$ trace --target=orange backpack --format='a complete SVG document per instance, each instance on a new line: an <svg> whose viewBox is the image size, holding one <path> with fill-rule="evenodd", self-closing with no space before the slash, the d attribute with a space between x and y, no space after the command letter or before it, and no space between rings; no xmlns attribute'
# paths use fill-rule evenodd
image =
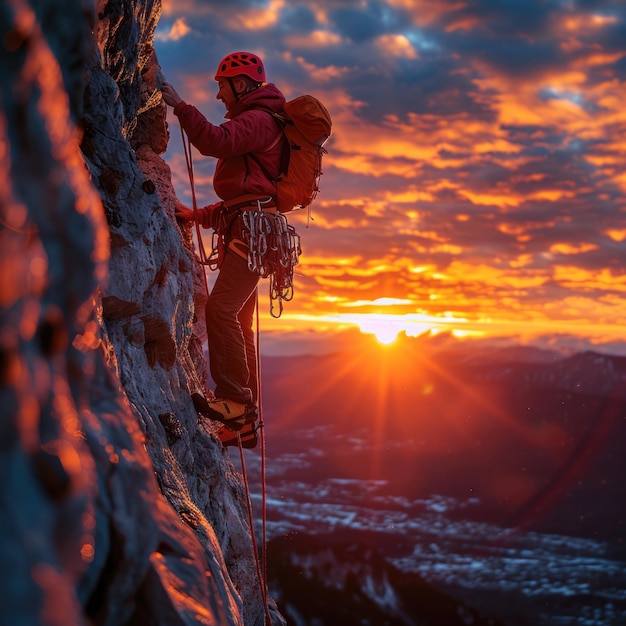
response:
<svg viewBox="0 0 626 626"><path fill-rule="evenodd" d="M310 95L303 95L285 103L284 114L271 113L283 132L285 139L279 175L274 178L251 152L250 155L257 163L268 177L276 182L277 190L276 204L279 212L286 213L294 209L307 208L315 198L319 190L319 183L322 172L322 158L327 152L323 145L331 134L332 122L328 110L318 99Z"/></svg>

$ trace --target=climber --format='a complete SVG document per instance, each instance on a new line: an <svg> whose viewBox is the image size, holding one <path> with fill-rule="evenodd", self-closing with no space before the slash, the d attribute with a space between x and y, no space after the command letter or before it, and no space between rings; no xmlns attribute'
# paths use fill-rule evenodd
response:
<svg viewBox="0 0 626 626"><path fill-rule="evenodd" d="M163 101L172 108L190 141L203 155L218 158L213 179L214 192L222 201L194 211L177 201L176 215L183 222L194 220L216 231L220 244L217 266L220 271L206 303L206 319L211 377L216 385L214 394L208 392L192 394L195 408L199 413L224 424L218 435L224 445L236 445L238 433L244 447L255 447L258 416L257 348L254 341L253 322L259 273L250 270L248 261L250 234L243 214L248 211L261 211L275 217L276 183L265 175L263 170L279 173L282 148L282 133L268 111L282 112L286 98L274 84L267 84L264 63L255 53L237 52L226 55L220 62L215 77L218 84L217 98L225 105L227 121L219 125L212 124L193 106L185 102L166 80L162 87ZM255 159L246 158L253 152Z"/></svg>

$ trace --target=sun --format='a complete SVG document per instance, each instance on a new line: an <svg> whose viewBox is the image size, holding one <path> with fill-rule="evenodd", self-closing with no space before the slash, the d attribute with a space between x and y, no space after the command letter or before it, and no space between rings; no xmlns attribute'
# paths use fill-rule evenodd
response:
<svg viewBox="0 0 626 626"><path fill-rule="evenodd" d="M372 314L361 316L358 322L360 331L365 334L373 334L381 345L390 345L395 342L400 332L404 329L402 324L396 319L390 316Z"/></svg>
<svg viewBox="0 0 626 626"><path fill-rule="evenodd" d="M454 334L466 334L470 331L458 329L456 322L461 325L466 320L447 318L438 318L421 313L403 314L381 313L351 313L329 316L325 318L333 321L357 326L361 333L374 335L377 341L384 346L394 344L402 332L408 337L417 337L424 334L436 335L444 331L448 331Z"/></svg>
<svg viewBox="0 0 626 626"><path fill-rule="evenodd" d="M379 343L385 345L389 345L395 342L398 336L399 332L398 328L380 326L371 331L374 335ZM361 329L364 333L363 329Z"/></svg>

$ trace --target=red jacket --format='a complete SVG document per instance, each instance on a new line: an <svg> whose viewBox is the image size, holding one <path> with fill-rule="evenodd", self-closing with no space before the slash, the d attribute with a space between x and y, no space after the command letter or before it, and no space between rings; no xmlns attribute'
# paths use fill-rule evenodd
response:
<svg viewBox="0 0 626 626"><path fill-rule="evenodd" d="M254 160L243 156L253 151L268 172L278 175L282 150L282 132L272 116L259 108L277 112L283 112L285 97L275 85L268 84L240 97L239 102L224 116L230 120L218 126L211 124L194 106L181 102L173 109L193 145L204 155L218 158L213 183L216 194L225 202L243 195L276 196L276 183L268 178Z"/></svg>

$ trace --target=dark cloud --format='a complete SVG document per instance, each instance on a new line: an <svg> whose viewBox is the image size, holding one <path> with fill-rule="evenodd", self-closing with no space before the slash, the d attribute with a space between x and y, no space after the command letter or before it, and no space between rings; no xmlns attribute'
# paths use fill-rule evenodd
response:
<svg viewBox="0 0 626 626"><path fill-rule="evenodd" d="M567 6L572 6L574 10L585 11L602 14L607 12L611 14L619 14L623 15L626 10L624 6L623 0L571 0L571 2L563 3Z"/></svg>
<svg viewBox="0 0 626 626"><path fill-rule="evenodd" d="M538 73L545 73L550 70L562 66L564 55L556 41L530 41L526 39L511 40L500 35L489 37L478 37L474 34L456 35L454 43L454 50L464 58L484 63L500 72L510 75L519 76L532 75Z"/></svg>
<svg viewBox="0 0 626 626"><path fill-rule="evenodd" d="M448 116L466 113L477 119L489 119L494 115L488 104L476 98L476 89L472 81L473 72L461 72L459 62L451 58L421 58L413 60L401 60L390 70L388 66L381 64L360 68L341 80L342 84L356 100L367 103L361 114L366 120L379 121L386 116L394 114L403 120L408 113L429 114Z"/></svg>
<svg viewBox="0 0 626 626"><path fill-rule="evenodd" d="M309 6L289 6L281 13L280 30L285 33L308 33L318 27L316 16Z"/></svg>
<svg viewBox="0 0 626 626"><path fill-rule="evenodd" d="M339 34L355 42L360 43L373 39L383 34L402 32L410 22L409 16L406 12L393 8L382 2L368 2L361 6L332 9L328 12L331 22L336 28Z"/></svg>
<svg viewBox="0 0 626 626"><path fill-rule="evenodd" d="M464 7L446 16L446 20L451 23L463 18L475 20L479 25L476 29L478 34L490 38L520 41L527 38L534 38L547 32L552 18L555 12L555 3L551 2L507 0L475 0L471 3L466 3Z"/></svg>
<svg viewBox="0 0 626 626"><path fill-rule="evenodd" d="M616 22L606 25L601 32L601 41L598 42L602 44L602 48L607 52L615 52L624 51L626 47L626 6L622 6L620 12L615 12L607 17L616 17ZM590 37L591 42L597 42L597 35L596 37Z"/></svg>
<svg viewBox="0 0 626 626"><path fill-rule="evenodd" d="M613 70L616 77L621 82L626 82L626 56L625 56L613 65Z"/></svg>

